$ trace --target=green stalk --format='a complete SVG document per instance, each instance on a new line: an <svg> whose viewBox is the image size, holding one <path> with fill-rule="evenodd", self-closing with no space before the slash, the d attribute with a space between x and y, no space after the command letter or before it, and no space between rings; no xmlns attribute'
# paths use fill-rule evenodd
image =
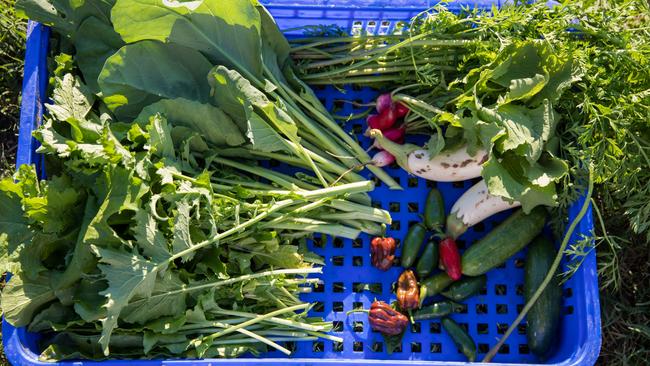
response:
<svg viewBox="0 0 650 366"><path fill-rule="evenodd" d="M361 59L364 59L359 64L367 64L380 58L400 48L407 46L411 47L416 46L452 47L462 47L474 41L460 40L423 40L422 38L429 36L432 32L425 32L395 44L388 46L375 48L350 54L346 57L339 58L332 60L311 63L303 68L306 69L318 68L337 65ZM336 70L340 72L349 70L349 66Z"/></svg>
<svg viewBox="0 0 650 366"><path fill-rule="evenodd" d="M269 76L276 86L280 86L277 90L286 101L287 110L313 134L315 138L312 142L320 146L323 146L341 156L349 156L350 152L340 145L335 136L331 135L331 131L337 132L342 129L336 124L333 128L329 125L330 131L322 129L304 113L294 101L297 100L309 109L319 110L311 104L300 97L290 88L283 83L281 83L271 74ZM344 161L349 166L353 166L358 163L355 161L350 162Z"/></svg>
<svg viewBox="0 0 650 366"><path fill-rule="evenodd" d="M367 180L360 175L350 171L349 169L314 152L307 148L306 150L316 162L322 164L324 168L334 173L341 175L345 175L349 181L354 182L359 182Z"/></svg>
<svg viewBox="0 0 650 366"><path fill-rule="evenodd" d="M271 340L248 330L243 328L235 330L236 331L249 337L256 341L261 342L270 346L286 354L286 355L290 355L291 353L289 350L283 347ZM221 323L214 323L219 324L224 326L224 328L229 329L235 326L233 326ZM243 340L232 340L235 342L240 342ZM221 340L223 342L227 342L227 340ZM211 344L217 344L215 341ZM228 344L224 343L222 344Z"/></svg>
<svg viewBox="0 0 650 366"><path fill-rule="evenodd" d="M316 201L292 211L291 213L286 215L282 215L259 226L262 228L267 228L284 221L293 220L297 219L295 217L308 212L314 209L321 207L326 204L329 198L324 198Z"/></svg>
<svg viewBox="0 0 650 366"><path fill-rule="evenodd" d="M343 338L335 336L330 335L325 333L318 332L306 331L307 334L315 336L321 338L329 340L336 342L343 342Z"/></svg>
<svg viewBox="0 0 650 366"><path fill-rule="evenodd" d="M265 339L279 347L278 350L280 350L288 356L291 355L291 351L290 351L274 342L287 342L310 341L314 341L318 339L317 337L270 337ZM212 341L211 344L218 345L237 344L246 343L254 343L257 341L254 339L245 339L223 339ZM263 343L270 344L265 342Z"/></svg>
<svg viewBox="0 0 650 366"><path fill-rule="evenodd" d="M278 188L272 185L254 181L232 180L234 179L222 178L213 176L211 180L223 183L231 184L235 186L240 185L238 186L253 188L263 190L275 190ZM227 189L232 189L232 186L223 186ZM286 195L291 191L277 191L280 192L287 192ZM214 183L213 186L214 188Z"/></svg>
<svg viewBox="0 0 650 366"><path fill-rule="evenodd" d="M404 77L400 75L395 75L391 76L379 76L357 77L338 78L332 79L324 78L314 79L309 81L310 85L349 85L356 84L369 85L379 83L393 82L397 82L404 81Z"/></svg>
<svg viewBox="0 0 650 366"><path fill-rule="evenodd" d="M371 160L367 153L351 136L341 129L331 117L327 116L307 102L302 99L283 83L279 83L279 87L286 90L290 95L292 97L296 99L324 124L324 126L334 132L346 143L350 146L361 162L365 164ZM371 165L367 168L372 172L381 180L388 185L390 189L401 189L401 187L395 182L393 178L380 168Z"/></svg>
<svg viewBox="0 0 650 366"><path fill-rule="evenodd" d="M387 220L382 216L368 215L359 213L351 212L345 212L343 213L339 212L334 213L325 213L318 216L325 220L330 220L341 221L345 222L347 220L363 220L370 221L382 224L388 224L391 222L386 222Z"/></svg>
<svg viewBox="0 0 650 366"><path fill-rule="evenodd" d="M393 99L397 101L401 101L410 106L415 106L437 114L444 114L444 111L425 102L407 95L401 94L393 95Z"/></svg>
<svg viewBox="0 0 650 366"><path fill-rule="evenodd" d="M307 331L316 332L322 331L325 328L322 326L314 325L306 323L302 323L291 320L286 318L270 317L271 318L264 319L264 323L270 323L285 326L292 328L299 329ZM230 310L222 309L220 307L219 311L221 314L246 318L255 318L260 315L251 313Z"/></svg>
<svg viewBox="0 0 650 366"><path fill-rule="evenodd" d="M177 290L169 291L163 294L153 295L145 299L140 299L129 303L129 305L136 304L158 298L159 297L165 297L181 293L216 288L240 282L269 276L290 275L304 275L322 273L322 269L318 267L313 268L302 268L292 269L272 270L251 274L244 275L229 279L199 285L187 286Z"/></svg>
<svg viewBox="0 0 650 366"><path fill-rule="evenodd" d="M257 315L253 318L237 325L233 326L211 335L205 338L203 341L208 343L212 343L218 338L225 335L254 324L261 322L266 319L278 316L289 312L293 312L299 310L303 310L309 307L311 304L302 304L276 310L262 315Z"/></svg>
<svg viewBox="0 0 650 366"><path fill-rule="evenodd" d="M277 184L286 189L295 190L293 189L300 188L310 190L317 189L318 187L303 181L278 172L258 166L254 166L238 163L222 157L214 157L211 159L215 162L259 176L267 179Z"/></svg>
<svg viewBox="0 0 650 366"><path fill-rule="evenodd" d="M344 221L346 224L372 236L383 236L385 230L385 226L380 225L374 222L363 220L345 219Z"/></svg>
<svg viewBox="0 0 650 366"><path fill-rule="evenodd" d="M334 236L342 237L351 239L355 239L360 235L360 230L350 228L342 225L318 223L287 222L283 222L273 226L273 228L278 229L301 231L312 232L316 232Z"/></svg>
<svg viewBox="0 0 650 366"><path fill-rule="evenodd" d="M391 66L387 67L381 66L376 66L374 67L361 68L359 69L354 69L337 76L343 78L353 77L359 75L376 75L396 73L403 72L413 72L413 66ZM443 65L435 65L435 70L449 71L453 71L457 69L455 66ZM307 80L311 83L310 77L305 75L304 79ZM405 78L401 75L395 75L403 78Z"/></svg>
<svg viewBox="0 0 650 366"><path fill-rule="evenodd" d="M307 336L305 337L269 337L268 340L273 342L292 341L313 341L319 339L313 336ZM225 339L227 340L215 340L210 344L219 345L237 344L246 343L254 343L257 341L254 339L235 339L231 340ZM283 352L289 355L292 353L285 349L289 353Z"/></svg>
<svg viewBox="0 0 650 366"><path fill-rule="evenodd" d="M590 204L593 191L593 168L590 164L589 169L589 177L588 188L584 202L577 216L573 219L564 236L561 245L555 258L546 276L533 295L527 302L515 320L511 324L505 333L494 347L492 347L481 362L489 363L507 339L518 326L542 294L553 278L560 264L570 239L574 232L577 226L585 215Z"/></svg>
<svg viewBox="0 0 650 366"><path fill-rule="evenodd" d="M340 185L332 187L325 188L314 190L307 192L297 192L300 196L306 199L315 199L325 197L329 197L336 196L342 194L348 194L363 193L371 191L374 189L374 183L371 181L364 181L362 182L357 182Z"/></svg>

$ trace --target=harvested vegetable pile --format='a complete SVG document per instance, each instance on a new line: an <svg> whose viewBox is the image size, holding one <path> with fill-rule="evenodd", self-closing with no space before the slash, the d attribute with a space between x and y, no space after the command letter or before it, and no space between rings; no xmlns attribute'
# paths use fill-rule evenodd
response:
<svg viewBox="0 0 650 366"><path fill-rule="evenodd" d="M51 25L58 34L56 64L50 83L52 94L44 124L34 133L46 162L47 180L41 180L34 166L22 166L13 178L0 181L0 239L4 253L3 269L14 274L2 293L2 306L6 321L44 334L42 358L234 357L249 352L256 354L270 347L291 353L277 342L323 338L341 340L326 334L332 324L306 315L311 306L297 297L319 280L306 276L320 273L321 258L307 251L303 239L317 232L355 239L362 231L378 235L390 220L388 213L371 207L367 194L374 186L354 172L369 160L365 153L331 118L310 90L293 76L287 43L264 8L248 2L219 0L159 6L157 1L37 2L25 0L17 4L31 18ZM300 170L294 175L281 174L258 163L274 159ZM391 178L373 168L393 186Z"/></svg>

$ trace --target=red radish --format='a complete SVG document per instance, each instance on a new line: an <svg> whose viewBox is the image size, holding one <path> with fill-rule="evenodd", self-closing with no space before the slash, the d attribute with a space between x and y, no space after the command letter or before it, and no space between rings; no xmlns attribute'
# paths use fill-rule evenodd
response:
<svg viewBox="0 0 650 366"><path fill-rule="evenodd" d="M392 98L391 94L389 93L384 93L386 94L382 94L377 98L376 105L376 109L378 113L382 113L384 111L393 107Z"/></svg>
<svg viewBox="0 0 650 366"><path fill-rule="evenodd" d="M387 166L391 164L395 161L395 157L388 152L383 150L374 155L372 159L371 164L372 164L378 167L383 167Z"/></svg>
<svg viewBox="0 0 650 366"><path fill-rule="evenodd" d="M409 112L409 108L400 102L398 102L393 105L397 118L401 118L405 116Z"/></svg>
<svg viewBox="0 0 650 366"><path fill-rule="evenodd" d="M450 278L455 281L461 278L462 274L461 267L461 259L455 240L451 238L447 237L440 242L439 248L440 258L441 262Z"/></svg>
<svg viewBox="0 0 650 366"><path fill-rule="evenodd" d="M387 139L398 144L403 144L405 140L405 134L406 130L404 125L400 126L400 127L387 130L383 132L383 136ZM373 144L373 148L382 149L376 140Z"/></svg>
<svg viewBox="0 0 650 366"><path fill-rule="evenodd" d="M383 131L388 129L393 126L397 119L393 109L389 108L383 111L379 114L372 114L367 117L367 122L368 126L372 129L378 129Z"/></svg>

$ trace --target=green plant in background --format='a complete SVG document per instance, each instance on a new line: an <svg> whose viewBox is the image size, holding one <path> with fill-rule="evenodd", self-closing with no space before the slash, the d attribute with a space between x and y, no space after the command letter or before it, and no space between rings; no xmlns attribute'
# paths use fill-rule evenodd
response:
<svg viewBox="0 0 650 366"><path fill-rule="evenodd" d="M25 21L15 16L14 5L14 0L0 0L0 178L12 174L15 158L17 131L17 127L19 119L19 104L22 79L23 59L25 40ZM0 344L0 366L10 365L4 355L2 344Z"/></svg>
<svg viewBox="0 0 650 366"><path fill-rule="evenodd" d="M16 147L16 131L19 118L19 91L21 87L25 32L25 21L16 17L14 10L14 0L0 0L0 177L7 175L13 167Z"/></svg>

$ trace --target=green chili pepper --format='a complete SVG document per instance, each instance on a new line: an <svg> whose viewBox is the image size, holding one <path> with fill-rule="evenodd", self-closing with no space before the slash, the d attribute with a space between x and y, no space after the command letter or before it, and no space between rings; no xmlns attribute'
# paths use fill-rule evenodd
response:
<svg viewBox="0 0 650 366"><path fill-rule="evenodd" d="M440 318L451 314L455 312L459 312L462 308L461 305L448 300L445 301L437 302L430 305L422 308L413 313L413 320L423 320L435 318Z"/></svg>
<svg viewBox="0 0 650 366"><path fill-rule="evenodd" d="M433 269L437 266L438 262L438 246L435 241L431 240L427 244L422 254L417 263L416 272L419 278L423 279L429 275Z"/></svg>
<svg viewBox="0 0 650 366"><path fill-rule="evenodd" d="M467 358L470 362L474 362L476 358L476 346L473 340L467 332L460 326L454 321L450 318L443 318L441 322L444 328L450 336L456 345Z"/></svg>
<svg viewBox="0 0 650 366"><path fill-rule="evenodd" d="M424 225L430 230L441 229L445 222L446 216L445 218L444 202L441 194L436 188L432 188L427 197L424 210Z"/></svg>
<svg viewBox="0 0 650 366"><path fill-rule="evenodd" d="M446 290L441 293L444 296L452 300L457 301L462 301L474 295L480 291L485 286L487 282L487 277L484 275L476 277L466 277L463 279L454 283Z"/></svg>
<svg viewBox="0 0 650 366"><path fill-rule="evenodd" d="M402 256L401 261L402 267L407 268L412 266L420 250L422 244L426 235L426 229L421 223L417 223L410 228L404 240L404 245L402 251Z"/></svg>

